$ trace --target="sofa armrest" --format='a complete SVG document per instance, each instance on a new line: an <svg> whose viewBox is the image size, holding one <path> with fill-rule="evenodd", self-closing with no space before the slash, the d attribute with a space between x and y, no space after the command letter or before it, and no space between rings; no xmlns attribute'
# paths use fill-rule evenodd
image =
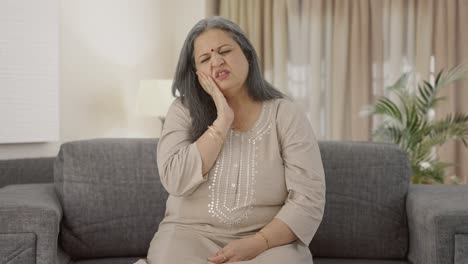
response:
<svg viewBox="0 0 468 264"><path fill-rule="evenodd" d="M468 186L456 185L411 185L409 189L407 201L407 210L410 239L410 245L408 257L411 262L415 264L464 264L468 263Z"/></svg>
<svg viewBox="0 0 468 264"><path fill-rule="evenodd" d="M62 213L60 204L56 196L53 184L25 184L23 185L10 185L0 189L0 263L29 263L46 264L55 263L57 255L57 243Z"/></svg>

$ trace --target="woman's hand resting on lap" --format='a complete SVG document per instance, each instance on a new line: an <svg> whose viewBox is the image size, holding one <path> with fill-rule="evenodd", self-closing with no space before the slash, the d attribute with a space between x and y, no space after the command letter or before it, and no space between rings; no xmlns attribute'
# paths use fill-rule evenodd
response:
<svg viewBox="0 0 468 264"><path fill-rule="evenodd" d="M267 249L265 241L257 236L251 236L249 237L232 241L213 255L212 257L208 258L209 261L218 264L222 263L226 263L240 261L244 261L253 259Z"/></svg>

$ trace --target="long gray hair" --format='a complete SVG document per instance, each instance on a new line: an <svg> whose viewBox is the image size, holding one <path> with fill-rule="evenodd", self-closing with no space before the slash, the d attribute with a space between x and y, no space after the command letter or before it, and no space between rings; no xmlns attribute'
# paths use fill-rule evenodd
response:
<svg viewBox="0 0 468 264"><path fill-rule="evenodd" d="M281 92L277 90L264 79L260 70L257 54L253 46L244 34L239 26L232 22L222 17L211 17L199 21L190 31L184 42L179 58L172 87L172 92L175 97L178 90L183 105L188 108L191 115L192 123L190 133L192 142L196 141L206 130L208 126L212 124L217 117L217 111L214 102L209 94L205 92L198 81L196 73L194 54L194 43L196 38L205 31L212 29L219 29L229 33L232 38L236 41L242 50L249 64L249 68L247 80L247 91L249 96L255 101L264 101L276 98L283 98L284 96Z"/></svg>

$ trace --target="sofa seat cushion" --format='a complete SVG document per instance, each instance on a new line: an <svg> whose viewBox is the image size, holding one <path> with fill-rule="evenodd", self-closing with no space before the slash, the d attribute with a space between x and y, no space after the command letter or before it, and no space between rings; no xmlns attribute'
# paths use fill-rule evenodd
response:
<svg viewBox="0 0 468 264"><path fill-rule="evenodd" d="M100 259L95 259L78 261L70 263L71 264L131 264L138 261L139 258L104 258Z"/></svg>
<svg viewBox="0 0 468 264"><path fill-rule="evenodd" d="M362 259L335 259L321 258L315 259L314 257L314 264L409 264L409 262L400 260L382 260Z"/></svg>
<svg viewBox="0 0 468 264"><path fill-rule="evenodd" d="M142 256L146 255L151 240L157 230L158 224L164 216L167 193L161 185L156 162L156 153L157 139L94 139L79 141L69 142L62 145L55 162L54 173L56 187L63 209L63 218L61 223L60 244L65 252L73 259L85 259L105 257L123 257Z"/></svg>

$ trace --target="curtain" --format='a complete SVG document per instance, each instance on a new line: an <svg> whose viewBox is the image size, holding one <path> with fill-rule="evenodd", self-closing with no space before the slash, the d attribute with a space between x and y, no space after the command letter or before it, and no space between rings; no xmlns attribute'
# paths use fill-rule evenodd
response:
<svg viewBox="0 0 468 264"><path fill-rule="evenodd" d="M237 0L221 0L219 14L239 24L253 43L262 61L265 78L280 90L290 95L303 105L313 126L320 138L339 139L368 140L370 136L371 126L370 118L359 116L362 105L371 103L371 69L369 52L370 45L369 38L371 34L370 26L363 29L362 25L370 25L369 0L345 1L333 1L313 0L309 1Z"/></svg>
<svg viewBox="0 0 468 264"><path fill-rule="evenodd" d="M384 93L384 88L394 83L404 72L413 71L419 73L413 81L433 79L436 72L463 63L468 63L468 1L462 0L286 0L279 1L266 0L221 0L219 14L239 24L246 32L260 55L266 79L302 104L319 138L331 140L370 140L372 131L381 121L375 117L366 117L361 114L364 107L371 104ZM468 113L468 80L443 89L446 100L435 109L439 117L456 111ZM468 150L460 143L449 143L437 151L441 160L459 164L455 168L448 170L449 174L457 175L462 182L466 183L468 178Z"/></svg>
<svg viewBox="0 0 468 264"><path fill-rule="evenodd" d="M288 26L286 7L286 0L245 0L227 1L223 0L219 2L219 15L225 17L238 24L244 31L254 46L259 57L263 71L265 79L281 91L287 93L287 74L288 52L287 25Z"/></svg>
<svg viewBox="0 0 468 264"><path fill-rule="evenodd" d="M439 70L453 67L462 63L468 63L468 33L466 29L468 26L468 1L464 0L447 0L445 1L434 1L433 6L433 17L432 48L435 61L435 71L438 72ZM436 115L441 117L445 116L449 113L460 112L468 113L468 82L466 80L444 88L441 95L446 96L446 100L437 108ZM453 142L445 145L439 149L438 154L441 159L447 162L456 163L457 166L449 169L449 175L460 175L464 176L463 180L467 184L468 176L468 150L459 142Z"/></svg>

